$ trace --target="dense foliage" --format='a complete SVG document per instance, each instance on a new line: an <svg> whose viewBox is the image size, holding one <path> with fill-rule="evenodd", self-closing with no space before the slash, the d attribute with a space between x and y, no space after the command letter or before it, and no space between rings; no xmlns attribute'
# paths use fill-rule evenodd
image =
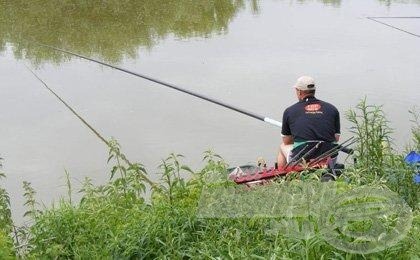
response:
<svg viewBox="0 0 420 260"><path fill-rule="evenodd" d="M179 164L178 157L172 156L166 161L162 174L164 185L154 192L150 203L146 203L143 199L121 189L123 180L119 178L103 187L95 187L87 181L84 187L84 197L79 205L73 205L67 201L62 200L58 205L35 216L34 223L29 231L28 255L37 258L46 256L50 258L102 258L106 257L121 258L182 258L186 257L223 258L268 258L275 257L317 259L323 258L337 258L358 259L357 255L343 252L334 248L316 234L306 238L285 236L280 232L273 235L267 233L273 222L266 218L257 217L225 219L227 218L205 219L197 217L197 207L202 189L205 184L205 175L224 172L224 161L214 159L211 155L207 155L208 165L198 173L192 175L189 181L184 181L178 174ZM420 219L417 213L411 232L404 240L395 246L384 251L370 255L379 259L402 257L409 258L419 252L419 229ZM345 189L352 187L343 182Z"/></svg>
<svg viewBox="0 0 420 260"><path fill-rule="evenodd" d="M404 161L404 155L399 155L392 147L392 142L391 137L392 129L388 126L388 122L380 106L367 105L366 100L362 100L358 105L356 110L350 110L347 115L348 120L352 123L353 127L350 129L359 140L356 147L356 158L357 162L351 172L356 173L357 178L355 178L360 185L371 183L385 183L387 187L401 195L412 208L419 208L420 188L413 181L413 175L414 169ZM414 111L410 111L413 116L413 126L412 130L413 140L412 149L419 148L420 140L418 137L420 132L418 112Z"/></svg>
<svg viewBox="0 0 420 260"><path fill-rule="evenodd" d="M10 231L11 233L12 224L10 206L10 200L8 194L4 188L0 187L0 259L13 259L14 253L13 245L11 237L9 237ZM6 176L0 171L0 179ZM1 167L1 159L0 157L0 169Z"/></svg>
<svg viewBox="0 0 420 260"><path fill-rule="evenodd" d="M0 259L14 259L14 252L12 240L6 232L2 231L0 231Z"/></svg>
<svg viewBox="0 0 420 260"><path fill-rule="evenodd" d="M181 163L183 156L172 154L160 165L161 181L152 187L146 187L141 176L146 173L141 164L128 164L121 160L118 144L111 141L110 161L115 164L110 182L101 186L95 186L87 178L81 191L82 199L78 202L71 201L72 187L68 181L69 196L50 208L40 211L35 200L35 192L27 182L24 186L28 209L26 215L32 219L32 225L19 234L19 253L26 258L78 258L91 259L114 258L208 258L303 259L413 259L420 257L420 219L418 199L419 186L412 183L413 169L405 165L403 158L390 148L390 143L383 144L389 137L385 118L378 107L366 106L363 101L356 110L349 113L350 120L355 124L354 133L360 139L356 149L357 164L348 167L344 174L333 183L337 188L337 196L367 184L370 190L393 190L409 204L413 215L411 227L407 235L399 242L379 251L363 255L338 249L323 237L318 226L307 226L308 220L304 217L292 217L295 222L283 222L287 217L269 217L256 214L242 217L222 217L204 218L199 215L201 197L205 189L239 187L226 179L226 164L221 157L209 151L204 155L205 165L200 171L193 171ZM298 187L301 182L320 186L318 179L322 172L309 173L303 172L275 182L268 186L261 186L260 191L277 187ZM0 234L0 258L13 255L10 238L4 232ZM279 202L284 203L304 196L296 189ZM315 210L322 207L323 201L316 199L307 202ZM359 142L379 142L381 147L369 148ZM358 223L351 228L362 231L370 223ZM292 226L285 226L273 233L276 223L290 223ZM377 120L375 124L367 126L373 114ZM216 201L216 207L224 207L222 201ZM293 233L284 232L296 227L298 232ZM390 222L398 222L398 215ZM144 199L150 191L150 199ZM362 131L368 127L369 134ZM308 217L317 218L323 214ZM259 202L250 206L257 207Z"/></svg>

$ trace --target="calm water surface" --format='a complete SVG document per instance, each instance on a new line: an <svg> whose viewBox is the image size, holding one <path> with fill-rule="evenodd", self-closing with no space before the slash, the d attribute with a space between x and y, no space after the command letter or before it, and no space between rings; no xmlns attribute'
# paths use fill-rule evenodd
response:
<svg viewBox="0 0 420 260"><path fill-rule="evenodd" d="M50 51L33 43L37 41L79 52L219 99L254 112L280 120L283 110L296 101L291 85L303 74L313 75L318 85L318 97L334 103L342 114L344 139L350 135L344 113L366 95L369 103L382 104L395 130L394 138L400 150L408 142L410 123L407 111L419 102L420 39L366 19L365 16L420 16L420 1L381 1L377 0L333 1L288 1L284 0L244 1L219 0L209 1L88 1L1 1L0 5L0 123L0 155L5 158L3 169L8 177L4 184L11 195L15 218L19 219L23 211L22 180L30 181L38 192L38 198L48 204L64 193L64 170L69 171L76 186L87 175L98 184L108 180L107 148L38 82L26 69L24 64L32 66L41 77L106 137L116 137L130 160L143 162L154 179L159 161L173 151L186 155L186 163L195 168L200 167L202 152L210 148L220 154L232 165L253 162L260 155L273 163L280 140L280 129L206 102L135 77L88 62ZM420 35L420 19L385 19L379 20Z"/></svg>

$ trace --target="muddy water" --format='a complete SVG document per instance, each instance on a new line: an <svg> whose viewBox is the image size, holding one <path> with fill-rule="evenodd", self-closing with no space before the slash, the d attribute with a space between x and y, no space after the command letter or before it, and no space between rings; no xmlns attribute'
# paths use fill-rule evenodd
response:
<svg viewBox="0 0 420 260"><path fill-rule="evenodd" d="M171 152L185 154L187 164L200 168L202 152L211 148L221 155L232 165L253 162L260 155L273 162L279 145L280 130L256 120L141 79L88 62L61 54L36 45L35 40L91 56L201 93L260 114L281 120L282 111L296 100L291 85L303 74L310 74L317 80L319 98L332 102L338 107L342 115L344 138L352 136L343 114L366 95L369 103L382 104L395 130L394 136L397 147L402 150L409 139L410 124L408 110L419 102L420 39L411 35L366 19L365 16L420 16L420 1L282 1L278 0L250 1L166 1L91 1L87 4L82 1L0 1L0 87L1 91L0 114L0 155L5 158L3 170L8 177L4 184L11 195L15 218L19 219L23 211L22 180L30 181L38 192L38 198L47 204L65 194L64 170L69 171L76 188L86 175L101 184L109 178L106 147L39 83L26 69L24 64L31 66L56 91L105 137L116 137L130 160L144 163L152 177L156 179L156 165ZM420 19L379 18L379 20L420 35Z"/></svg>

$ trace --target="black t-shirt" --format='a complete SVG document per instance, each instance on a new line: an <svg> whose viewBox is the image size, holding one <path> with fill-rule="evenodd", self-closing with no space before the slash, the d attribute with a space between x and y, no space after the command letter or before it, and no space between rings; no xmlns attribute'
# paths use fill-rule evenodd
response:
<svg viewBox="0 0 420 260"><path fill-rule="evenodd" d="M282 135L292 135L295 141L320 140L331 142L335 142L335 134L340 134L340 118L339 113L336 107L326 102L319 100L314 97L309 97L287 108L284 112L283 116Z"/></svg>

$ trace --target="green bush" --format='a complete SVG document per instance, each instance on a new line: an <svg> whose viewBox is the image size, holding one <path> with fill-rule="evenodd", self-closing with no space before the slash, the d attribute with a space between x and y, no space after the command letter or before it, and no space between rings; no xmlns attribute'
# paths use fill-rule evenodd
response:
<svg viewBox="0 0 420 260"><path fill-rule="evenodd" d="M13 245L11 238L8 235L8 234L3 231L0 231L0 259L15 259Z"/></svg>
<svg viewBox="0 0 420 260"><path fill-rule="evenodd" d="M10 205L10 199L8 194L6 190L0 186L0 230L9 231L11 231L11 227L12 223ZM4 173L0 172L0 180L6 177ZM0 158L0 170L2 166L1 162L2 158Z"/></svg>
<svg viewBox="0 0 420 260"><path fill-rule="evenodd" d="M14 254L13 243L9 235L12 229L12 223L10 205L10 199L6 190L0 187L0 259L14 259ZM0 179L5 177L5 174L0 172ZM1 167L1 159L0 157L0 169Z"/></svg>

